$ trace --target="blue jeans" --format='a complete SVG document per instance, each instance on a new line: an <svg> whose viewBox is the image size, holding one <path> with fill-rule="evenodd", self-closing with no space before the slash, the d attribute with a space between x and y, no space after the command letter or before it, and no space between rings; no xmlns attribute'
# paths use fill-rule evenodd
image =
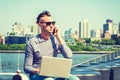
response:
<svg viewBox="0 0 120 80"><path fill-rule="evenodd" d="M81 80L79 78L74 75L71 74L69 78L65 79L66 78L59 78L51 77L41 76L37 74L33 75L31 78L30 76L30 80Z"/></svg>

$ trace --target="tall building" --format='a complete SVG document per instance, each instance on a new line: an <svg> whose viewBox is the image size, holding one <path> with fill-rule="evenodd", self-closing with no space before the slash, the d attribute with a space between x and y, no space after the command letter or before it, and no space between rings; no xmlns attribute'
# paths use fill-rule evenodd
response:
<svg viewBox="0 0 120 80"><path fill-rule="evenodd" d="M40 30L38 26L36 25L38 24L34 24L32 25L27 27L27 28L24 34L26 35L30 34L28 35L33 35L34 36L38 34L39 32L40 34Z"/></svg>
<svg viewBox="0 0 120 80"><path fill-rule="evenodd" d="M71 28L67 30L66 30L64 34L65 36L64 37L65 41L70 42L71 42L72 38L72 29Z"/></svg>
<svg viewBox="0 0 120 80"><path fill-rule="evenodd" d="M91 30L91 38L95 38L96 36L96 31L95 30Z"/></svg>
<svg viewBox="0 0 120 80"><path fill-rule="evenodd" d="M106 31L104 38L106 39L110 39L111 37L111 33L110 35L109 31Z"/></svg>
<svg viewBox="0 0 120 80"><path fill-rule="evenodd" d="M107 23L103 25L103 36L105 39L106 35L106 34L110 34L108 35L111 36L113 32L113 21L111 19L107 19L106 22ZM108 36L107 37L108 39Z"/></svg>
<svg viewBox="0 0 120 80"><path fill-rule="evenodd" d="M24 34L24 28L22 24L20 23L16 23L18 22L15 23L11 26L14 26L12 28L12 32L15 33L16 36L23 36Z"/></svg>
<svg viewBox="0 0 120 80"><path fill-rule="evenodd" d="M84 19L80 22L79 23L79 38L90 38L90 26L89 22L85 19Z"/></svg>
<svg viewBox="0 0 120 80"><path fill-rule="evenodd" d="M120 21L119 24L118 31L120 35Z"/></svg>
<svg viewBox="0 0 120 80"><path fill-rule="evenodd" d="M118 29L119 31L118 27L118 24L113 23L112 34L118 34Z"/></svg>
<svg viewBox="0 0 120 80"><path fill-rule="evenodd" d="M0 33L0 44L3 43L3 37Z"/></svg>
<svg viewBox="0 0 120 80"><path fill-rule="evenodd" d="M113 21L109 19L107 19L106 22L107 23L103 25L103 33L110 32L108 33L112 34L112 31Z"/></svg>
<svg viewBox="0 0 120 80"><path fill-rule="evenodd" d="M91 30L91 38L101 38L101 30L99 29L97 30Z"/></svg>
<svg viewBox="0 0 120 80"><path fill-rule="evenodd" d="M29 30L33 33L35 34L33 35L38 35L36 34L40 33L40 30L38 26L36 25L38 24L34 24L30 27L31 29Z"/></svg>
<svg viewBox="0 0 120 80"><path fill-rule="evenodd" d="M103 32L100 28L100 37L103 38Z"/></svg>
<svg viewBox="0 0 120 80"><path fill-rule="evenodd" d="M119 25L115 23L112 23L114 22L110 19L107 19L106 22L107 23L103 25L103 29L104 39L106 34L108 35L108 33L110 37L114 35L119 35L120 31L120 22ZM107 37L108 39L108 36Z"/></svg>
<svg viewBox="0 0 120 80"><path fill-rule="evenodd" d="M96 30L96 38L101 38L101 30L99 29L100 30Z"/></svg>

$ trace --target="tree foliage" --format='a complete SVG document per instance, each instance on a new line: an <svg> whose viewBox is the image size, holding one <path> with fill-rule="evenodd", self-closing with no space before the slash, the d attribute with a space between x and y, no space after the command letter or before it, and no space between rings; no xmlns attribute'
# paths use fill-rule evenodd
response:
<svg viewBox="0 0 120 80"><path fill-rule="evenodd" d="M115 44L115 40L111 39L103 39L101 43L103 45L114 45Z"/></svg>
<svg viewBox="0 0 120 80"><path fill-rule="evenodd" d="M25 50L25 48L26 44L13 44L9 45L5 44L0 44L0 50Z"/></svg>

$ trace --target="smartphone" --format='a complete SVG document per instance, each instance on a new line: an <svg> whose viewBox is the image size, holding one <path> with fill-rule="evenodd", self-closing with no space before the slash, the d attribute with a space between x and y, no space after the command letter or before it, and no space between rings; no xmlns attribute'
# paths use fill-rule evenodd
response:
<svg viewBox="0 0 120 80"><path fill-rule="evenodd" d="M55 27L53 30L53 35L55 32Z"/></svg>

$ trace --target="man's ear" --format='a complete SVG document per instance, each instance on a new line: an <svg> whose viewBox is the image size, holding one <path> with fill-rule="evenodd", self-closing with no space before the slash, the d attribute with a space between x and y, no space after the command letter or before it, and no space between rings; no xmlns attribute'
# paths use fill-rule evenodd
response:
<svg viewBox="0 0 120 80"><path fill-rule="evenodd" d="M41 27L41 23L37 23L39 27Z"/></svg>

